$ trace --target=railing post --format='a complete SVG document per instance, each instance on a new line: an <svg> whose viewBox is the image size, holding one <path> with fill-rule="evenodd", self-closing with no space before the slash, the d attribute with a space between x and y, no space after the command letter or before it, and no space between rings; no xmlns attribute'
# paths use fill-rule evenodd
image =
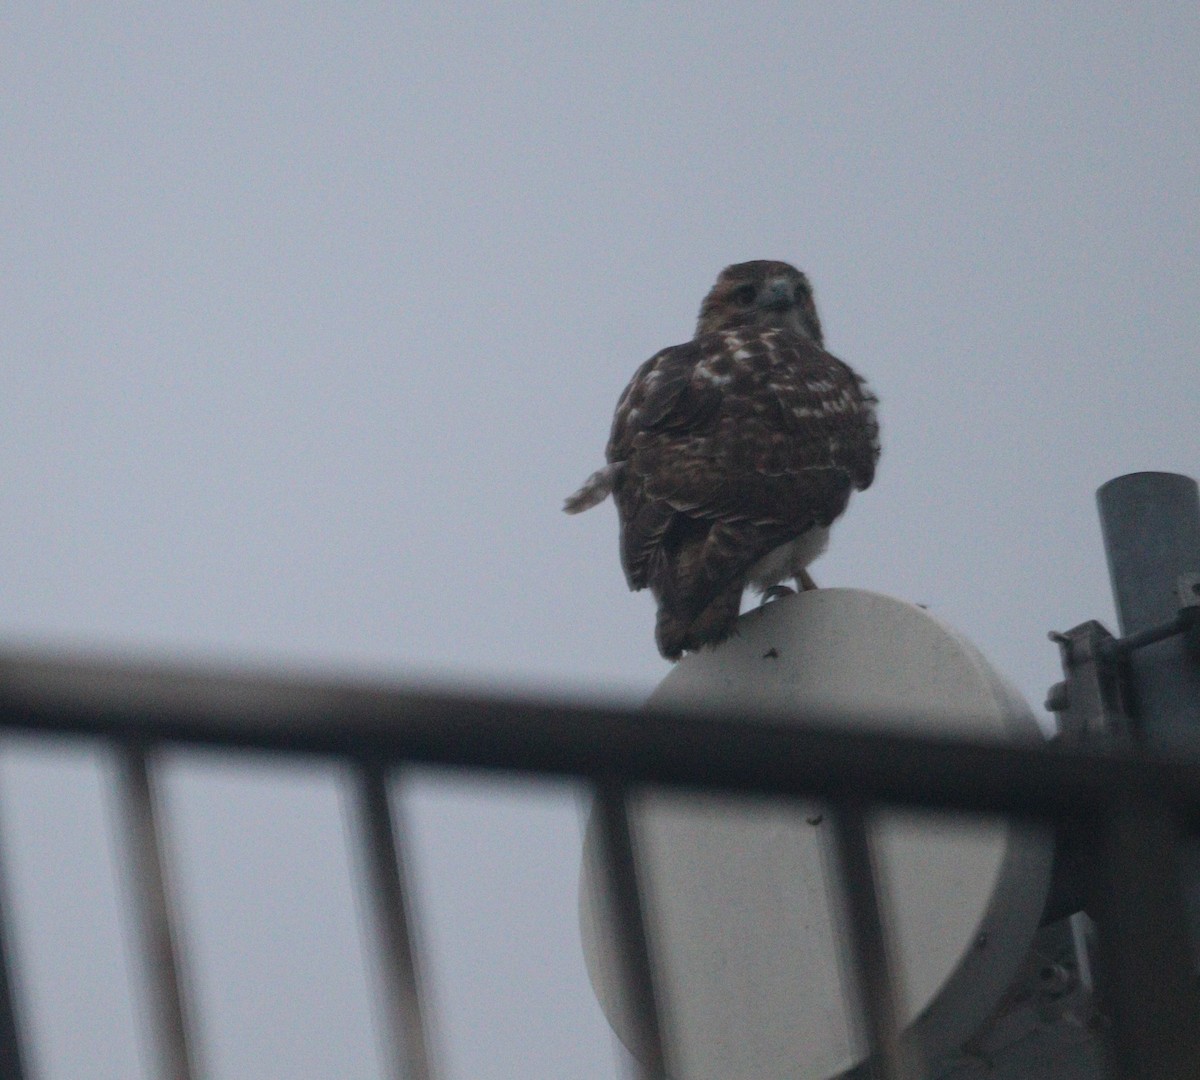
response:
<svg viewBox="0 0 1200 1080"><path fill-rule="evenodd" d="M872 856L864 808L855 802L842 801L829 806L838 883L849 945L855 1011L865 1040L871 1076L880 1080L913 1080L920 1073L914 1060L915 1049L901 1044L897 988L889 959L878 878Z"/></svg>
<svg viewBox="0 0 1200 1080"><path fill-rule="evenodd" d="M180 942L173 921L165 873L162 837L156 819L153 793L145 747L128 739L116 747L118 766L117 793L120 801L131 864L134 905L143 954L149 973L151 1007L155 1021L154 1035L161 1064L161 1076L170 1080L195 1080L200 1075L195 1065L195 1051L189 1037L184 1001L184 978L180 956Z"/></svg>
<svg viewBox="0 0 1200 1080"><path fill-rule="evenodd" d="M4 853L0 844L0 1080L22 1080L24 1073L19 1025L17 1021L16 1004L13 989L13 956L9 944L10 916L12 909L9 899Z"/></svg>
<svg viewBox="0 0 1200 1080"><path fill-rule="evenodd" d="M381 764L363 759L354 765L353 782L357 803L357 826L361 839L386 996L385 1020L393 1057L393 1071L398 1080L432 1080L434 1075L421 984L421 971L413 915L413 901L409 895L403 831L394 822L388 790L388 772Z"/></svg>
<svg viewBox="0 0 1200 1080"><path fill-rule="evenodd" d="M646 925L644 899L639 883L634 843L627 800L627 789L619 783L603 780L594 785L594 807L608 900L612 907L612 917L615 930L620 984L633 1043L630 1049L639 1066L641 1080L666 1080L666 1055L661 1022L660 1007Z"/></svg>

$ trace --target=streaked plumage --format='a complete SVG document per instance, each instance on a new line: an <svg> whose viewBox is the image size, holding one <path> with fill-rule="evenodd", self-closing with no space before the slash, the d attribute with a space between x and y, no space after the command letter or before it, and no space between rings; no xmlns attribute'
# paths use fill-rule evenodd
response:
<svg viewBox="0 0 1200 1080"><path fill-rule="evenodd" d="M608 463L566 501L565 511L577 514L612 494L619 512L621 560L630 589L651 588L658 602L657 644L667 659L724 639L732 631L747 583L764 589L800 572L823 549L829 525L844 511L852 491L870 485L880 451L874 397L850 367L826 352L811 290L805 275L784 262L756 261L726 267L703 303L694 340L659 351L639 368L618 402L606 454Z"/></svg>

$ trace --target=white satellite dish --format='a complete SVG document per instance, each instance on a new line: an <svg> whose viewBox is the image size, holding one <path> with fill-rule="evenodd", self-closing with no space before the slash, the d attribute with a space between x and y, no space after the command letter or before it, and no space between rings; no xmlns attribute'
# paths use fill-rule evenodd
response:
<svg viewBox="0 0 1200 1080"><path fill-rule="evenodd" d="M828 1080L861 1062L865 1054L847 1011L849 976L832 882L827 826L820 805L655 793L636 800L634 814L647 915L668 1030L672 1080ZM671 671L649 700L656 705L743 706L788 717L803 711L862 717L864 725L890 727L918 721L921 730L980 738L1036 740L1043 736L1027 705L968 642L921 609L879 594L847 589L822 589L787 597L741 617L737 635L719 647L688 656ZM996 819L958 820L926 813L886 811L876 819L872 833L898 954L900 1011L906 1033L930 1064L954 1054L993 1009L1030 947L1048 891L1053 842L1044 831ZM582 872L581 921L586 960L597 996L619 1036L630 1026L620 1013L612 927L602 896L593 829L589 826Z"/></svg>

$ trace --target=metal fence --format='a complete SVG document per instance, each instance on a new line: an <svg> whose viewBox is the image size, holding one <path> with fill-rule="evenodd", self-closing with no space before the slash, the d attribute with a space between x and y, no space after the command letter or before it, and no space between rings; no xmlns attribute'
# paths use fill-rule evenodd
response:
<svg viewBox="0 0 1200 1080"><path fill-rule="evenodd" d="M154 763L162 750L189 746L330 759L345 765L356 792L353 832L366 860L377 947L385 971L395 1076L409 1080L433 1080L421 967L410 912L404 830L389 797L389 782L405 765L422 764L578 778L592 785L607 884L616 911L623 989L635 1027L633 1048L646 1077L663 1076L669 1039L660 1024L627 804L629 793L650 787L732 792L828 801L844 892L858 1001L875 1076L887 1080L919 1076L900 1041L865 817L876 805L908 806L1036 819L1085 837L1111 1049L1113 1077L1170 1080L1200 1076L1200 1000L1174 857L1182 836L1200 831L1200 762L1125 748L993 744L857 729L815 715L796 727L762 717L606 708L578 703L420 693L389 684L227 674L199 669L0 654L0 728L54 738L99 739L119 756L124 839L136 866L138 925L151 966L162 1077L197 1080L187 1005L155 811ZM23 1078L19 1015L5 964L0 968L0 1077Z"/></svg>

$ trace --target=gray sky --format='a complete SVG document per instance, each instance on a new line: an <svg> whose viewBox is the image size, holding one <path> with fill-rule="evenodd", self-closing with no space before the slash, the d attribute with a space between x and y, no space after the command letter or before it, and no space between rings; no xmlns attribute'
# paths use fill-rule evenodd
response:
<svg viewBox="0 0 1200 1080"><path fill-rule="evenodd" d="M860 5L354 5L15 5L0 33L3 393L0 397L0 640L639 698L666 672L652 645L652 601L624 590L611 505L574 520L559 513L562 497L600 463L613 403L638 362L690 334L698 302L723 264L755 257L792 260L813 278L829 347L869 377L881 400L885 452L877 484L854 501L815 577L920 602L965 633L1039 706L1058 664L1044 632L1113 615L1092 498L1100 482L1140 468L1200 473L1194 336L1200 301L1200 16L1188 5ZM168 790L212 1077L373 1077L377 1066L335 776L205 759L172 770ZM575 930L576 801L565 787L524 795L424 778L412 803L447 1076L469 1080L615 1076L615 1057L583 976ZM128 943L122 935L104 763L78 749L53 753L21 746L5 754L0 779L38 1077L140 1077Z"/></svg>

